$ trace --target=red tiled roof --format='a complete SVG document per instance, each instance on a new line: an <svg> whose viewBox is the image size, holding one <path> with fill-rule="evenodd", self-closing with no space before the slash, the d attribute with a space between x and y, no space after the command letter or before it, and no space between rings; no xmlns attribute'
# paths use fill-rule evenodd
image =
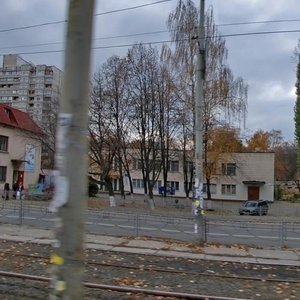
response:
<svg viewBox="0 0 300 300"><path fill-rule="evenodd" d="M0 104L0 125L2 124L8 126L14 127L19 129L28 131L32 132L36 134L42 134L42 131L40 127L36 124L30 116L29 114L19 110L3 104Z"/></svg>

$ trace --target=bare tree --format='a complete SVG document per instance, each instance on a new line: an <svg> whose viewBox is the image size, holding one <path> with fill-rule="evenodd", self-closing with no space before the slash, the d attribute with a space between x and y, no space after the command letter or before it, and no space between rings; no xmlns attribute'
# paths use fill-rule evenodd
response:
<svg viewBox="0 0 300 300"><path fill-rule="evenodd" d="M139 148L137 155L141 163L141 168L143 179L145 196L151 209L154 209L153 190L158 177L161 171L161 157L160 146L159 123L159 107L157 99L159 98L159 89L158 79L160 76L159 58L157 50L151 47L146 47L140 44L132 47L129 51L127 56L129 77L130 99L130 119L132 126L132 132L138 142Z"/></svg>
<svg viewBox="0 0 300 300"><path fill-rule="evenodd" d="M224 39L219 36L213 17L213 9L210 7L206 15L206 37L205 41L206 55L206 65L204 91L203 131L204 153L204 164L208 165L207 145L210 141L209 134L213 128L222 124L238 125L245 119L247 108L247 87L242 78L235 79L227 62L227 50ZM193 1L189 0L179 0L176 9L169 15L168 24L171 37L174 42L175 49L173 51L165 46L164 48L163 57L168 60L173 61L173 63L181 72L181 86L177 87L184 104L184 110L189 110L193 113L195 94L195 68L197 51L199 51L198 44L197 30L199 13ZM209 181L207 184L209 190Z"/></svg>

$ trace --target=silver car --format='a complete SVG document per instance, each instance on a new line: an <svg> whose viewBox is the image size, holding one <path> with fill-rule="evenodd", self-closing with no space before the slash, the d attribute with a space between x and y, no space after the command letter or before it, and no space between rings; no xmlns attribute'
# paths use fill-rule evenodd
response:
<svg viewBox="0 0 300 300"><path fill-rule="evenodd" d="M251 215L267 215L269 207L268 204L268 202L264 200L249 200L244 203L242 207L239 208L239 214L242 215L246 214Z"/></svg>

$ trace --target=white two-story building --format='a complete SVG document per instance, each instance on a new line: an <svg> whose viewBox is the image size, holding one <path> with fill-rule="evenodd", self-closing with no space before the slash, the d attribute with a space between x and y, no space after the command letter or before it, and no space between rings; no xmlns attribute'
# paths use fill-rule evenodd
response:
<svg viewBox="0 0 300 300"><path fill-rule="evenodd" d="M264 199L270 201L274 200L274 167L275 154L271 152L243 152L226 154L220 156L214 172L210 179L210 183L211 199L224 200L239 201ZM175 196L180 197L186 197L184 185L183 162L173 157L169 165L169 172L167 185L175 190ZM131 175L134 189L134 193L144 193L143 183L140 162L136 159L131 171ZM159 188L164 184L160 175L155 186L154 194L159 194ZM204 197L207 198L206 190L205 175L204 178Z"/></svg>
<svg viewBox="0 0 300 300"><path fill-rule="evenodd" d="M41 169L41 143L38 137L42 134L41 130L29 115L29 114L6 105L0 105L0 190L3 190L4 184L9 183L11 189L14 182L18 181L18 184L22 184L25 189L30 185L38 182Z"/></svg>

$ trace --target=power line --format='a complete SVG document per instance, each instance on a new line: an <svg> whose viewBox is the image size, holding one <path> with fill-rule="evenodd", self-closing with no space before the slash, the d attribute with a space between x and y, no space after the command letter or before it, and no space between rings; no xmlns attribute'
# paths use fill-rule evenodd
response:
<svg viewBox="0 0 300 300"><path fill-rule="evenodd" d="M299 33L300 29L295 29L297 30L289 30L267 31L256 32L236 33L220 35L218 36L220 37L237 37L241 36L262 35L273 34L294 33ZM123 44L107 46L92 47L91 49L95 50L108 49L118 48L131 47L135 45L136 45L137 43L132 43L128 44ZM65 50L46 50L44 51L20 52L15 54L29 55L34 54L56 53L62 52ZM170 40L166 40L147 42L142 42L138 43L139 44L144 45L150 45L176 42L177 41L188 41L188 39L183 39L181 40L176 40L174 41ZM1 57L2 56L6 54L0 53ZM209 36L205 38L214 38ZM197 39L196 36L195 38L191 38L193 39Z"/></svg>
<svg viewBox="0 0 300 300"><path fill-rule="evenodd" d="M154 5L166 2L172 1L174 0L162 0L154 2L153 2L135 6L130 7L126 8L118 9L95 14L92 16L99 16L126 11L132 10L145 7ZM45 26L57 24L65 23L69 20L62 20L60 21L48 22L25 26L11 28L5 29L0 30L0 33L9 32L19 30L23 30L28 29Z"/></svg>
<svg viewBox="0 0 300 300"><path fill-rule="evenodd" d="M160 31L144 32L140 33L128 34L124 35L120 35L104 37L94 38L93 41L100 40L105 40L121 38L132 37L137 36L150 35L162 33L166 33L170 32L166 30L162 30ZM10 49L21 48L30 47L45 46L62 44L65 42L49 42L47 43L42 43L32 44L13 46L9 47L9 46L4 47L0 47L1 50L6 49Z"/></svg>
<svg viewBox="0 0 300 300"><path fill-rule="evenodd" d="M230 23L218 24L216 25L220 27L229 26L248 25L255 24L261 24L278 23L295 22L300 22L300 19L281 19L277 20L270 20L256 21L238 22Z"/></svg>
<svg viewBox="0 0 300 300"><path fill-rule="evenodd" d="M291 22L300 22L300 19L283 19L279 20L274 20L256 21L242 22L228 23L220 24L216 25L219 27L226 26L237 26L241 25L260 24L276 23ZM164 33L168 33L171 31L165 30L158 30L160 31L145 32L129 34L119 35L113 36L101 37L93 39L94 41L97 40L107 40L111 39L124 38L138 36L148 35ZM53 45L63 44L63 42L50 42L46 43L42 43L23 45L14 46L6 47L0 47L1 50L8 49L12 49L30 47L46 46ZM149 4L145 4L142 6L148 5L152 5L155 3L151 3ZM105 13L101 13L104 14L109 13L107 12ZM172 0L167 0L170 1Z"/></svg>

